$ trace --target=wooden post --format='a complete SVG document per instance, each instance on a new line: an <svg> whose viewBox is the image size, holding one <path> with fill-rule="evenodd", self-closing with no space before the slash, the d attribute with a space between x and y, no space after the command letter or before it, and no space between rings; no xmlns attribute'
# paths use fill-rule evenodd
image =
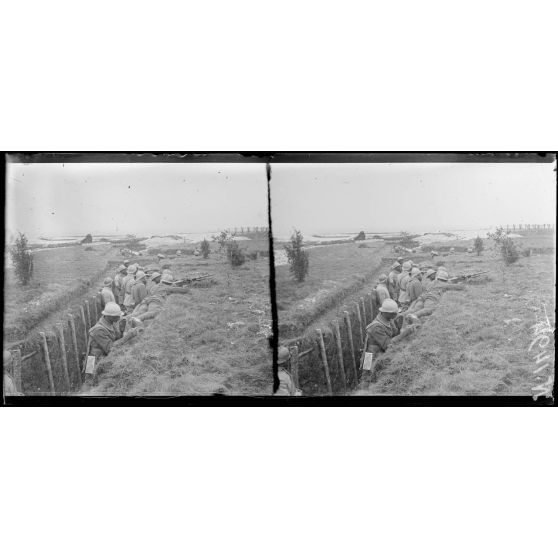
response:
<svg viewBox="0 0 558 558"><path fill-rule="evenodd" d="M355 303L357 314L357 318L359 326L360 345L359 349L360 348L364 345L364 343L363 324L360 311L359 304Z"/></svg>
<svg viewBox="0 0 558 558"><path fill-rule="evenodd" d="M21 352L18 348L12 351L13 363L13 376L16 388L18 392L22 393L22 377L21 379L22 361Z"/></svg>
<svg viewBox="0 0 558 558"><path fill-rule="evenodd" d="M375 293L371 293L370 295L370 299L372 310L372 319L375 319L378 313L378 308Z"/></svg>
<svg viewBox="0 0 558 558"><path fill-rule="evenodd" d="M61 323L57 323L56 328L58 336L62 365L63 370L64 378L67 388L67 392L71 392L71 385L69 375L67 357L65 342L64 337L64 332L63 327Z"/></svg>
<svg viewBox="0 0 558 558"><path fill-rule="evenodd" d="M371 293L368 293L367 295L369 307L370 307L370 311L371 321L374 320L375 316L374 315L374 306L372 302L372 298L373 298Z"/></svg>
<svg viewBox="0 0 558 558"><path fill-rule="evenodd" d="M315 329L318 336L318 343L321 355L322 363L324 368L324 372L327 386L328 394L332 396L332 389L328 363L325 348L322 332L320 329Z"/></svg>
<svg viewBox="0 0 558 558"><path fill-rule="evenodd" d="M366 326L371 322L367 322L366 310L365 307L364 298L362 297L361 296L360 301L362 314L364 322L363 323L363 334L365 337L366 333Z"/></svg>
<svg viewBox="0 0 558 558"><path fill-rule="evenodd" d="M298 365L298 347L299 346L295 345L291 347L290 346L289 350L291 357L290 361L291 363L291 373L296 389L299 389Z"/></svg>
<svg viewBox="0 0 558 558"><path fill-rule="evenodd" d="M39 334L41 339L41 343L48 375L50 391L51 395L55 395L55 389L52 370L50 361L50 357L45 332L40 332Z"/></svg>
<svg viewBox="0 0 558 558"><path fill-rule="evenodd" d="M347 389L345 370L344 365L342 348L341 341L339 324L337 319L332 322L332 323L337 349L338 363L342 378L344 391L344 394L346 394L346 387Z"/></svg>
<svg viewBox="0 0 558 558"><path fill-rule="evenodd" d="M96 299L95 295L91 300L92 304L92 318L94 321L95 324L98 320L97 297Z"/></svg>
<svg viewBox="0 0 558 558"><path fill-rule="evenodd" d="M86 342L87 340L87 332L89 328L88 329L85 313L84 306L80 306L80 313L83 325L84 326L85 336Z"/></svg>
<svg viewBox="0 0 558 558"><path fill-rule="evenodd" d="M351 323L349 313L346 311L344 311L344 319L347 330L348 337L351 356L351 360L354 372L355 380L355 384L358 383L358 370L356 364L354 346Z"/></svg>
<svg viewBox="0 0 558 558"><path fill-rule="evenodd" d="M91 319L91 314L89 302L88 300L85 300L85 310L87 318L87 322L88 326L86 327L86 331L87 330L93 326L95 324L92 324Z"/></svg>
<svg viewBox="0 0 558 558"><path fill-rule="evenodd" d="M69 324L71 335L71 340L72 348L74 352L75 356L77 387L80 388L82 384L81 373L81 368L79 358L79 351L77 342L77 338L75 320L74 316L71 314L69 314Z"/></svg>

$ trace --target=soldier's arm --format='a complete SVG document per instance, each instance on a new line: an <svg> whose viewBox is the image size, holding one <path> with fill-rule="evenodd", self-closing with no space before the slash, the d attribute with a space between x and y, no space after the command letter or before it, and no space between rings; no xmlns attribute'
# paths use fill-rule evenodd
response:
<svg viewBox="0 0 558 558"><path fill-rule="evenodd" d="M109 353L113 345L113 341L111 337L107 331L103 329L99 328L94 335L94 339L101 349L106 356Z"/></svg>

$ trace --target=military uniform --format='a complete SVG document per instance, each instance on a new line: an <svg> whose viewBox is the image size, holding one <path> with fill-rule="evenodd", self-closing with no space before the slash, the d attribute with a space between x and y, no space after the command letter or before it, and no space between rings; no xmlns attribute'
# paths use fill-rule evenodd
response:
<svg viewBox="0 0 558 558"><path fill-rule="evenodd" d="M422 283L418 277L415 277L407 283L407 287L406 291L410 303L412 303L420 297L423 291Z"/></svg>
<svg viewBox="0 0 558 558"><path fill-rule="evenodd" d="M398 290L397 281L399 273L395 269L389 272L387 283L387 287L391 297L393 300L397 300Z"/></svg>
<svg viewBox="0 0 558 558"><path fill-rule="evenodd" d="M103 315L96 324L89 330L90 348L90 355L97 357L102 357L108 355L112 347L112 344L118 339L122 337L118 322L110 323Z"/></svg>
<svg viewBox="0 0 558 558"><path fill-rule="evenodd" d="M407 285L410 280L410 275L408 271L404 271L398 275L397 284L399 289L399 293L398 300L400 304L409 304L409 297L407 293Z"/></svg>
<svg viewBox="0 0 558 558"><path fill-rule="evenodd" d="M291 377L288 371L284 367L279 367L278 371L279 381L279 387L275 394L276 395L292 396L296 395L297 390Z"/></svg>
<svg viewBox="0 0 558 558"><path fill-rule="evenodd" d="M394 320L387 321L380 313L373 321L372 323L367 326L366 331L368 341L367 346L367 351L377 354L386 350L392 338L398 335L400 331L400 328Z"/></svg>
<svg viewBox="0 0 558 558"><path fill-rule="evenodd" d="M134 283L131 289L131 293L133 300L134 306L138 305L147 295L147 290L146 286L142 280L139 280Z"/></svg>
<svg viewBox="0 0 558 558"><path fill-rule="evenodd" d="M385 300L391 298L390 293L387 287L384 283L380 283L376 286L377 300L378 302L380 306L381 306L384 301Z"/></svg>
<svg viewBox="0 0 558 558"><path fill-rule="evenodd" d="M109 302L116 302L113 292L111 288L107 286L106 286L101 289L101 294L103 301L103 305L105 305Z"/></svg>

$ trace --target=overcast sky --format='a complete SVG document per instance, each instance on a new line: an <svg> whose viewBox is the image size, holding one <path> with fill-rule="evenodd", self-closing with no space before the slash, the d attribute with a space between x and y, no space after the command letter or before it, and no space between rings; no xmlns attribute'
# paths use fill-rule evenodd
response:
<svg viewBox="0 0 558 558"><path fill-rule="evenodd" d="M106 164L92 163L50 164L7 164L7 228L10 233L19 230L31 238L88 234L152 234L214 231L237 226L268 226L267 184L264 165L255 164L167 163Z"/></svg>
<svg viewBox="0 0 558 558"><path fill-rule="evenodd" d="M455 229L478 228L517 223L554 223L556 208L556 181L555 164L493 163L472 164L422 163L370 164L277 164L272 166L272 219L274 236L281 237L289 235L295 227L307 234L368 231L399 231L424 232Z"/></svg>

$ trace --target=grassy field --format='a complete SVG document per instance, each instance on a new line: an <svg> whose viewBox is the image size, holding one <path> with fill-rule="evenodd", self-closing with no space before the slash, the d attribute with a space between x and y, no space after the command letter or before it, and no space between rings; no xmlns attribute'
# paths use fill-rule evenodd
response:
<svg viewBox="0 0 558 558"><path fill-rule="evenodd" d="M352 292L358 291L376 272L382 257L392 253L383 243L368 243L364 242L322 246L309 249L309 274L303 283L296 282L290 274L288 265L276 266L275 272L276 284L276 296L280 331L283 337L302 334L306 327L341 304L346 296ZM281 245L274 248L281 251Z"/></svg>
<svg viewBox="0 0 558 558"><path fill-rule="evenodd" d="M268 395L272 393L272 360L267 337L271 332L271 323L269 283L269 258L261 258L247 261L243 266L233 269L222 256L212 253L207 261L200 257L186 256L172 260L172 272L175 278L192 273L211 273L215 283L205 288L192 288L188 294L177 294L169 296L161 313L138 338L112 352L102 365L99 384L87 392L91 395L121 395L138 396L161 395L207 395L215 393L246 395ZM257 249L255 245L245 244L246 249Z"/></svg>
<svg viewBox="0 0 558 558"><path fill-rule="evenodd" d="M38 251L34 253L34 273L31 283L24 287L17 283L12 269L7 269L5 274L4 297L4 340L12 341L23 337L44 320L51 317L53 313L66 307L72 298L84 295L91 289L96 289L110 256L115 253L110 245L102 245L86 251L84 246L72 246Z"/></svg>
<svg viewBox="0 0 558 558"><path fill-rule="evenodd" d="M414 335L389 349L377 362L378 381L362 386L357 395L385 394L395 395L531 395L532 387L541 383L554 367L554 346L552 340L546 350L550 357L548 368L538 378L534 373L542 365L535 360L541 349L528 350L536 335L533 326L543 320L546 312L554 329L555 301L554 255L547 254L524 257L508 267L503 266L493 251L486 251L481 256L462 254L447 257L444 261L450 275L480 270L489 270L488 279L468 284L465 291L446 292L433 315L423 319L423 325ZM553 239L533 238L534 243L552 245ZM529 247L532 239L525 239L517 244Z"/></svg>

